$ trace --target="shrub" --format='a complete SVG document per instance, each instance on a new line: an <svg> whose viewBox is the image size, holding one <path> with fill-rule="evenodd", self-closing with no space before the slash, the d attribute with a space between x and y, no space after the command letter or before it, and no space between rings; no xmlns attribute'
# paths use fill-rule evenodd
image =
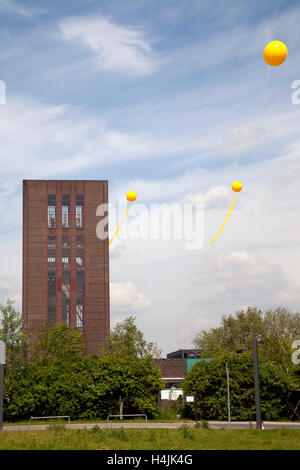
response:
<svg viewBox="0 0 300 470"><path fill-rule="evenodd" d="M185 393L197 393L198 413L201 420L213 419L220 420L227 420L228 416L227 401L227 386L225 364L230 368L230 390L231 416L232 420L256 420L255 404L252 354L232 354L221 356L208 361L199 361L186 376L183 386ZM276 420L289 416L287 401L292 384L292 380L285 370L268 362L260 361L261 402L262 416L264 420ZM185 403L185 416L195 419L195 405L191 403Z"/></svg>

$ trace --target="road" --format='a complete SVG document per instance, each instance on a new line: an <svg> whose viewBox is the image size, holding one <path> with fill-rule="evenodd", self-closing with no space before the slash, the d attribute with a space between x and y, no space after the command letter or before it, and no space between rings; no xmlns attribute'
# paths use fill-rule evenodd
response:
<svg viewBox="0 0 300 470"><path fill-rule="evenodd" d="M124 421L123 423L94 423L66 424L64 428L71 429L90 429L96 426L103 429L111 429L123 427L124 428L143 428L152 429L156 428L175 429L185 424L190 427L194 426L196 422L180 422L166 423L150 422L146 425L145 423L129 423ZM48 429L49 424L34 424L30 425L7 425L3 427L3 431L21 431L44 430ZM264 429L276 429L281 428L296 429L300 430L300 422L264 422ZM257 424L254 422L232 422L229 429L249 429L250 427L255 428ZM208 421L209 425L211 429L222 429L220 428L228 429L229 427L228 422L212 421Z"/></svg>

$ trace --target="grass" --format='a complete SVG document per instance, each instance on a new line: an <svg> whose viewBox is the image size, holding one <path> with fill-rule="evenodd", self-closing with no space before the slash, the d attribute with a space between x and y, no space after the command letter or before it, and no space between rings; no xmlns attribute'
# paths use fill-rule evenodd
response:
<svg viewBox="0 0 300 470"><path fill-rule="evenodd" d="M3 431L0 435L0 450L7 450L296 450L300 449L300 430L281 429L265 430L248 429L244 430L213 430L202 427L190 428L184 425L177 429L100 429L97 425L90 430L84 429L79 430L67 429L62 425L52 424L44 431Z"/></svg>

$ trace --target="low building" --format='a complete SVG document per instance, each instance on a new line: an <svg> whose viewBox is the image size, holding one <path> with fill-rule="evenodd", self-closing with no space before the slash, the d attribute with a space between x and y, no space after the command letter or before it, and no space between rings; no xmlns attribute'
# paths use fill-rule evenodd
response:
<svg viewBox="0 0 300 470"><path fill-rule="evenodd" d="M200 351L197 349L180 349L176 351L168 354L167 353L167 358L170 359L196 359L200 358Z"/></svg>
<svg viewBox="0 0 300 470"><path fill-rule="evenodd" d="M191 349L181 349L168 354L166 359L154 359L154 365L160 370L163 382L163 390L161 390L161 400L176 400L181 395L183 395L183 391L181 385L184 380L186 372L189 372L195 363L201 360L199 350Z"/></svg>

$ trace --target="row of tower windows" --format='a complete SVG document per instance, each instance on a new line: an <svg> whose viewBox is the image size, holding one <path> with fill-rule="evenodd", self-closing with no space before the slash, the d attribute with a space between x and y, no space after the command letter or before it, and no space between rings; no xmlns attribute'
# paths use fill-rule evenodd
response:
<svg viewBox="0 0 300 470"><path fill-rule="evenodd" d="M84 331L85 309L85 273L84 250L84 236L76 236L75 254L76 264L76 286L73 287L76 292L76 327ZM70 326L71 295L71 267L70 263L71 253L71 236L63 236L61 240L62 248L62 276L61 280L62 302L62 322ZM57 287L56 262L57 262L56 249L56 236L48 236L48 322L49 326L55 324L57 311L57 301L56 297Z"/></svg>
<svg viewBox="0 0 300 470"><path fill-rule="evenodd" d="M70 228L70 195L62 195L61 215L63 228ZM48 194L48 228L56 228L56 194ZM79 228L83 227L84 219L84 195L76 195L76 207L75 211L76 221L76 227Z"/></svg>
<svg viewBox="0 0 300 470"><path fill-rule="evenodd" d="M69 257L62 257L62 269L70 269L70 261ZM76 257L76 266L79 270L79 268L84 268L84 258L83 256L80 256ZM56 267L56 258L54 257L48 257L48 268L50 268L52 269Z"/></svg>

